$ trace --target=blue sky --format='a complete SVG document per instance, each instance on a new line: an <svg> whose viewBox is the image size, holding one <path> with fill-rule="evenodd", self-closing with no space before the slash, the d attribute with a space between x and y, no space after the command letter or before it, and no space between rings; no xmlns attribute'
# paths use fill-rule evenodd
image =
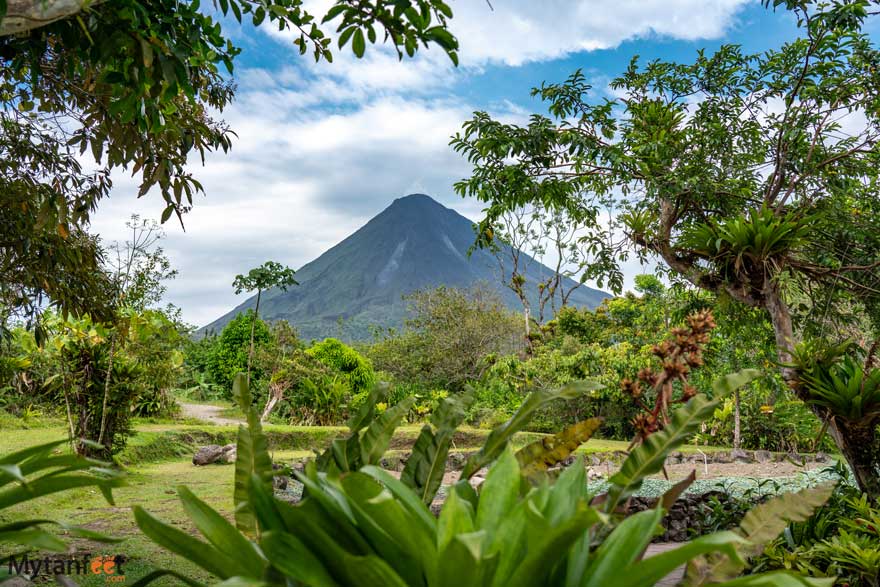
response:
<svg viewBox="0 0 880 587"><path fill-rule="evenodd" d="M298 268L348 235L403 194L422 191L473 219L479 218L481 205L452 194L452 183L468 174L467 164L447 146L448 139L475 110L486 110L505 120L518 121L543 108L528 92L543 81L560 81L580 67L602 96L610 80L625 68L633 55L689 62L701 47L710 51L725 43L739 43L751 52L769 49L798 34L791 14L763 9L757 0L492 0L493 9L483 0L453 0L453 30L461 40L460 66L456 69L438 49L421 52L415 59L400 62L387 48L369 47L365 59L357 60L348 51L338 52L333 64L314 64L313 59L299 56L288 33L231 25L226 28L244 50L236 64L237 101L221 115L238 135L229 154L209 157L204 167L193 164L193 172L207 190L185 219L186 229L169 222L164 247L180 275L168 285L167 300L182 308L185 321L198 325L206 324L241 301L232 293L233 276L270 259ZM92 228L109 241L124 237L124 222L133 213L158 219L162 206L156 194L137 200L132 180L119 174L111 197L99 211ZM310 1L317 13L327 8L329 0ZM632 265L626 269L629 279L641 270Z"/></svg>

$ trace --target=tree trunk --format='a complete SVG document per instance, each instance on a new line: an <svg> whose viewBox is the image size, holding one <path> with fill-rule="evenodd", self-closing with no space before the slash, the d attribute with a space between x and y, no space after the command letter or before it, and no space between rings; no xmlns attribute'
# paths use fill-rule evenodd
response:
<svg viewBox="0 0 880 587"><path fill-rule="evenodd" d="M852 471L860 490L875 498L880 497L880 439L876 432L876 422L858 423L840 422L832 417L828 428L828 432L838 446Z"/></svg>
<svg viewBox="0 0 880 587"><path fill-rule="evenodd" d="M825 409L808 403L807 404L820 420L829 422L828 432L846 460L854 476L860 490L875 498L880 498L880 437L877 433L877 424L873 422L850 422L836 418ZM789 309L774 286L768 286L765 290L765 307L769 313L777 344L777 350L783 377L786 382L802 400L805 399L799 385L795 369L790 366L795 342Z"/></svg>
<svg viewBox="0 0 880 587"><path fill-rule="evenodd" d="M740 394L739 390L734 390L734 420L733 443L733 448L737 450L741 448L741 425Z"/></svg>
<svg viewBox="0 0 880 587"><path fill-rule="evenodd" d="M251 365L254 348L255 325L258 318L258 314L261 295L261 290L258 289L258 293L251 327L250 338L250 343L247 364L247 382L250 386L250 379Z"/></svg>
<svg viewBox="0 0 880 587"><path fill-rule="evenodd" d="M107 421L107 407L109 402L110 386L116 343L116 331L110 333L111 341L108 356L108 364L107 371L104 383L104 393L102 405L101 423L97 443L103 444ZM112 438L109 444L112 445Z"/></svg>

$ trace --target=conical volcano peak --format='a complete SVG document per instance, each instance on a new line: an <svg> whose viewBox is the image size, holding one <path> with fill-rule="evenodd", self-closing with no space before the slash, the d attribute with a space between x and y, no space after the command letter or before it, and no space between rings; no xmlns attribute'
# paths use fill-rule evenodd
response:
<svg viewBox="0 0 880 587"><path fill-rule="evenodd" d="M483 283L494 289L511 309L521 310L521 304L512 291L503 285L497 259L488 251L481 249L468 253L475 239L472 221L424 194L416 193L398 198L358 230L313 261L298 269L296 275L299 285L288 289L263 292L260 315L269 320L286 319L307 339L335 336L350 340L367 339L374 327L401 327L408 305L402 297L417 290L443 286L464 288ZM596 307L608 294L581 286L569 300L575 306ZM205 328L217 332L237 314L255 306L255 296ZM534 260L526 278L532 285L550 270ZM283 250L276 257L284 259Z"/></svg>
<svg viewBox="0 0 880 587"><path fill-rule="evenodd" d="M397 198L382 212L414 212L426 214L451 211L431 197L425 194L419 193L415 193Z"/></svg>

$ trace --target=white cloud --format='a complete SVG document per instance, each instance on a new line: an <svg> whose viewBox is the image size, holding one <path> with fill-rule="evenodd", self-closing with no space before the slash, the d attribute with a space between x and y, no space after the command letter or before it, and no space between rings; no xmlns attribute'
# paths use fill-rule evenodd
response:
<svg viewBox="0 0 880 587"><path fill-rule="evenodd" d="M230 285L235 275L270 259L298 268L346 237L399 196L419 191L426 193L472 217L478 216L480 204L465 202L452 194L451 182L467 173L466 163L447 146L448 138L469 114L467 107L443 100L419 101L393 97L375 98L350 113L327 113L299 108L298 92L278 90L274 92L245 92L225 116L239 136L229 154L209 156L205 167L194 168L208 195L196 201L193 211L185 216L186 232L172 220L166 226L165 248L180 277L168 285L167 300L183 308L185 320L202 326L243 300L234 296ZM112 199L103 203L92 226L106 241L124 238L124 222L132 211L156 219L162 211L161 197L152 193L139 200L133 199L134 186L128 178L117 177Z"/></svg>
<svg viewBox="0 0 880 587"><path fill-rule="evenodd" d="M624 41L648 35L660 35L680 39L692 40L719 37L730 27L737 12L752 0L582 0L574 2L570 0L493 0L491 10L485 1L473 1L453 3L455 15L452 26L461 43L462 64L467 65L491 62L515 66L530 61L540 61L557 58L574 52L615 47Z"/></svg>
<svg viewBox="0 0 880 587"><path fill-rule="evenodd" d="M233 296L231 283L234 276L270 258L298 268L358 228L398 196L422 191L476 220L483 205L453 196L451 183L469 173L466 161L448 147L448 139L475 110L470 99L455 94L457 81L492 66L517 66L529 61L549 60L577 51L615 46L628 38L654 34L689 39L720 36L747 0L542 0L492 0L494 11L482 0L462 0L452 4L456 14L452 27L461 40L461 68L453 68L446 55L437 48L420 52L415 59L400 61L388 47L371 47L363 60L354 59L349 49L338 51L332 64L292 56L291 64L274 71L255 69L237 71L238 94L236 103L222 114L238 135L229 154L209 156L206 166L192 169L208 193L185 218L186 232L172 220L166 226L165 248L181 276L169 285L167 300L183 308L185 320L202 326L244 299ZM156 193L137 200L133 180L116 174L114 196L102 204L92 226L106 240L124 239L124 222L133 211L157 219L164 206ZM528 113L516 104L500 103L493 113L506 121L523 119ZM319 0L315 13L324 13L329 0ZM290 35L271 33L280 41L290 44ZM249 41L248 50L267 50Z"/></svg>

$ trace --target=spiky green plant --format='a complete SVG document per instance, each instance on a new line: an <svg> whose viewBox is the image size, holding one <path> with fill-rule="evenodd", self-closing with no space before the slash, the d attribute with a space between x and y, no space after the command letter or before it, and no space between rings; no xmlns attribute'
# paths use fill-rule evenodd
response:
<svg viewBox="0 0 880 587"><path fill-rule="evenodd" d="M747 565L747 557L789 519L798 519L821 501L813 494L793 495L758 512L745 531L714 533L653 557L643 558L646 547L659 530L663 514L688 483L678 485L651 510L622 518L616 507L650 474L658 469L667 454L685 442L690 432L718 406L699 394L678 410L656 442L644 442L627 458L605 497L588 494L583 461L565 469L553 484L548 476L535 483L526 483L524 473L535 481L531 463L555 461L564 452L571 452L592 427L562 435L573 442L552 443L543 451L533 446L516 457L507 442L540 406L554 398L577 396L577 385L553 392L545 391L527 399L520 411L491 434L482 450L473 456L460 481L450 487L438 518L425 505L434 494L437 460L452 439L448 429L458 420L462 405L454 400L437 412L444 414L423 430L422 450L414 451L408 463L409 473L400 479L371 464L340 471L338 455L361 455L377 443L364 432L384 418L367 405L351 422L352 434L335 445L319 471L320 458L296 477L305 487L305 498L295 506L275 498L264 478L265 470L252 469L246 503L259 527L258 538L248 539L184 487L178 492L204 541L163 523L139 508L134 509L139 527L155 542L206 569L226 585L340 587L440 587L545 586L596 587L607 585L638 587L654 585L679 566L704 555L720 563L711 575L712 584L731 586L831 586L831 580L809 579L785 571L733 578ZM142 579L135 587L146 584L165 572L192 586L199 584L172 571L160 571ZM483 483L476 488L467 479L486 464L490 467ZM250 467L236 468L238 484ZM710 576L696 577L694 585L706 584ZM261 463L266 459L250 457L248 463ZM390 433L383 423L382 436Z"/></svg>

